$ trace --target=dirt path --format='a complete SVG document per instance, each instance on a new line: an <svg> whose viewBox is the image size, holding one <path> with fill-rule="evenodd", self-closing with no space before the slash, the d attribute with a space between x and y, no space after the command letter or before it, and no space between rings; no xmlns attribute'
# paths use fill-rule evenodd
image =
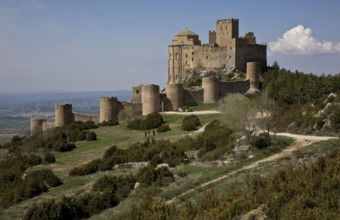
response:
<svg viewBox="0 0 340 220"><path fill-rule="evenodd" d="M186 191L176 196L172 199L167 201L166 203L168 204L172 203L177 200L176 199L188 194L194 191L212 184L229 177L241 171L252 169L258 166L262 163L273 161L287 156L293 152L306 146L319 141L333 139L337 139L337 137L329 137L315 136L299 135L287 133L278 133L275 135L279 135L291 137L295 139L294 143L290 146L278 153L263 159L254 162L241 168L236 170L217 178L204 183L197 187Z"/></svg>
<svg viewBox="0 0 340 220"><path fill-rule="evenodd" d="M200 115L215 114L219 114L222 112L215 110L207 110L205 111L199 111L187 112L183 112L171 111L161 112L161 114L174 115Z"/></svg>

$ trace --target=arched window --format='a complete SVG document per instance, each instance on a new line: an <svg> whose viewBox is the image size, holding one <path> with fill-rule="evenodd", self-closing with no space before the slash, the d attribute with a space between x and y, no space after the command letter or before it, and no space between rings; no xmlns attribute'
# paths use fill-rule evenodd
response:
<svg viewBox="0 0 340 220"><path fill-rule="evenodd" d="M176 54L176 58L178 61L179 57L178 53L176 53Z"/></svg>
<svg viewBox="0 0 340 220"><path fill-rule="evenodd" d="M170 52L169 56L171 60L172 58L172 54Z"/></svg>

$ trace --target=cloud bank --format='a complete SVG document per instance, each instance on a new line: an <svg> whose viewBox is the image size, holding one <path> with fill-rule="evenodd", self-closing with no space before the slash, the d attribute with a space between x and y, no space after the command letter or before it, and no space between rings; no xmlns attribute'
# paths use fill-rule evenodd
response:
<svg viewBox="0 0 340 220"><path fill-rule="evenodd" d="M269 43L269 54L279 53L286 54L314 55L319 54L323 54L340 53L340 42L335 43L328 41L319 41L312 36L312 31L310 28L306 28L302 25L299 25L287 31L283 34L282 38L278 38L277 41Z"/></svg>

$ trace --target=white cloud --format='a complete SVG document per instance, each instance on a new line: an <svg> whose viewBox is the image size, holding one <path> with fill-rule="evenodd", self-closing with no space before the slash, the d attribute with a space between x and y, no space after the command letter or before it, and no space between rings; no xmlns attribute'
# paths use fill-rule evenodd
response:
<svg viewBox="0 0 340 220"><path fill-rule="evenodd" d="M298 54L307 55L336 53L340 53L340 42L335 43L328 41L319 41L315 39L312 35L312 31L310 28L306 28L302 25L299 25L287 31L283 34L282 38L278 38L277 41L269 43L269 54L279 53L288 54Z"/></svg>

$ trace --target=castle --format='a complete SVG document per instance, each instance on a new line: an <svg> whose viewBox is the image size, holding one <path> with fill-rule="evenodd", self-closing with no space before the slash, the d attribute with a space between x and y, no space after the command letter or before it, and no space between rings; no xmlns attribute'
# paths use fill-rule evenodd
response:
<svg viewBox="0 0 340 220"><path fill-rule="evenodd" d="M112 120L117 118L119 113L123 109L129 109L132 113L146 115L163 111L175 111L184 106L192 106L202 103L214 103L224 96L231 93L245 93L248 91L256 91L260 89L260 75L264 67L266 67L266 44L256 44L256 38L252 32L247 33L244 37L239 37L239 25L238 19L227 19L223 20L218 20L216 24L216 31L209 31L209 43L201 45L198 35L186 28L185 30L176 35L169 47L168 70L168 83L161 92L159 85L150 84L134 86L132 89L132 97L131 101L122 103L115 97L100 97L100 111L99 115L89 115L78 113L73 113L71 104L59 105L55 105L55 127L60 127L75 121L92 121L99 123ZM183 83L189 70L212 70L225 67L231 71L237 70L242 72L246 72L246 79L244 80L223 82L214 77L203 77L201 88L193 90L184 88ZM31 136L39 133L46 129L46 121L43 119L31 119Z"/></svg>
<svg viewBox="0 0 340 220"><path fill-rule="evenodd" d="M247 32L244 37L239 37L239 19L225 19L216 21L216 31L209 31L209 43L205 44L201 44L199 36L187 28L175 36L168 48L168 83L182 83L186 77L188 70L199 69L212 70L218 68L226 68L230 70L237 70L242 72L246 72L246 62L259 62L261 68L266 67L267 63L266 54L266 44L256 44L256 38L253 32Z"/></svg>

